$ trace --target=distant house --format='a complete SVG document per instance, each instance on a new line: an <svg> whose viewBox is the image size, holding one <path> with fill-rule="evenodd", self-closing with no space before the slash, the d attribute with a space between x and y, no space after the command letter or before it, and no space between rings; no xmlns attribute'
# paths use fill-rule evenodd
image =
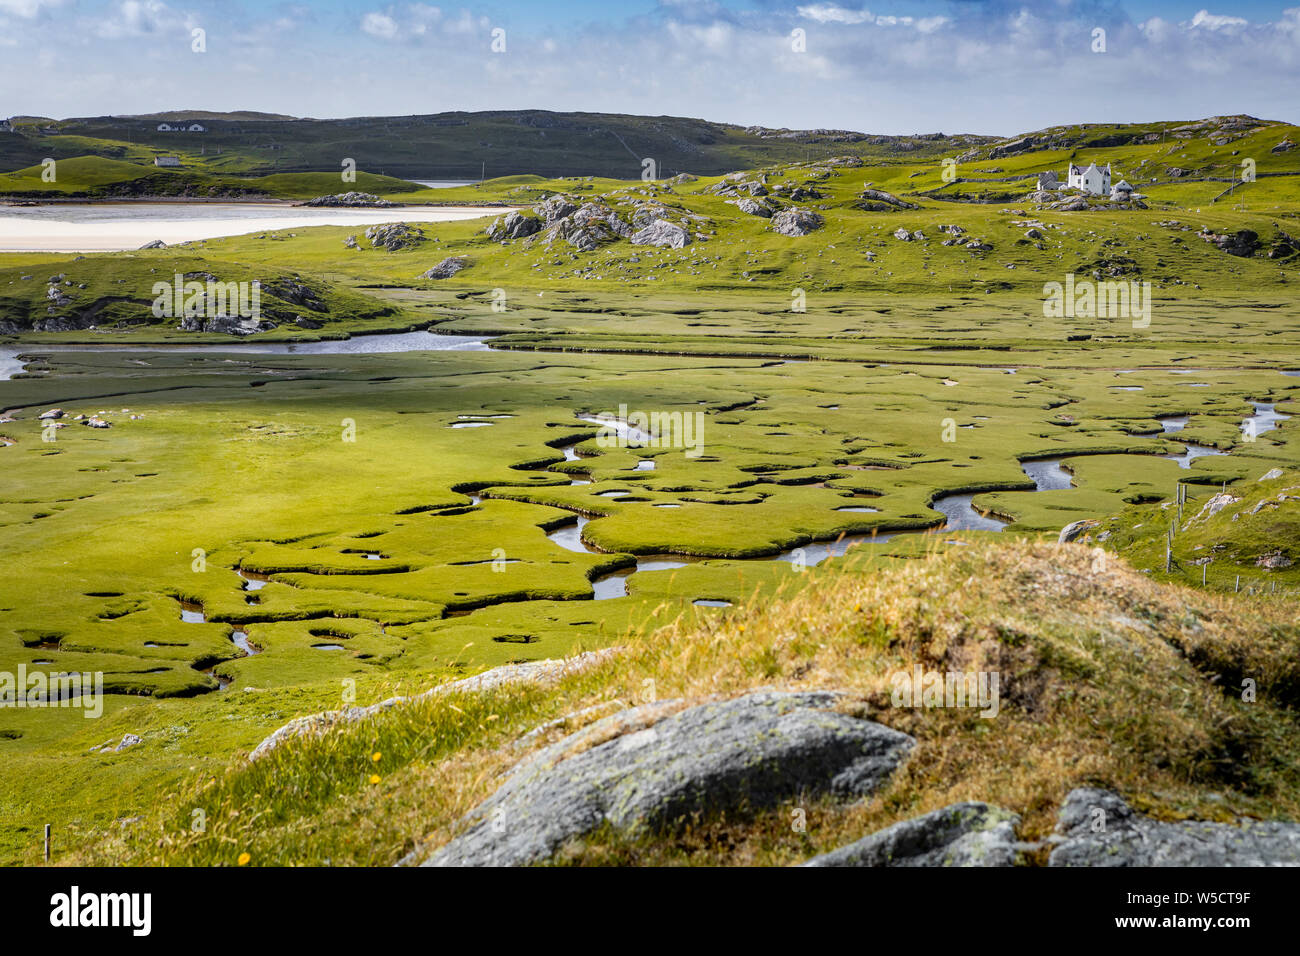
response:
<svg viewBox="0 0 1300 956"><path fill-rule="evenodd" d="M1111 190L1111 171L1109 163L1104 171L1092 163L1086 168L1073 164L1069 166L1067 182L1067 188L1075 188L1094 195L1108 195Z"/></svg>
<svg viewBox="0 0 1300 956"><path fill-rule="evenodd" d="M166 122L162 122L155 129L160 132L197 132L202 133L207 132L207 128L203 124L195 122L189 123L182 123L175 125Z"/></svg>
<svg viewBox="0 0 1300 956"><path fill-rule="evenodd" d="M1126 200L1131 199L1134 193L1134 188L1123 179L1119 183L1114 185L1110 192L1110 198L1117 200Z"/></svg>
<svg viewBox="0 0 1300 956"><path fill-rule="evenodd" d="M192 132L207 132L207 128L199 123L193 123L183 128L185 131Z"/></svg>
<svg viewBox="0 0 1300 956"><path fill-rule="evenodd" d="M0 120L0 132L14 132L14 129L8 120Z"/></svg>
<svg viewBox="0 0 1300 956"><path fill-rule="evenodd" d="M1060 183L1054 170L1049 170L1039 174L1037 181L1037 191L1055 191L1060 189Z"/></svg>
<svg viewBox="0 0 1300 956"><path fill-rule="evenodd" d="M154 159L155 166L162 167L180 167L181 163L178 157L174 156L159 156Z"/></svg>
<svg viewBox="0 0 1300 956"><path fill-rule="evenodd" d="M168 123L164 122L159 124L156 129L161 132L168 132L175 131L175 127Z"/></svg>

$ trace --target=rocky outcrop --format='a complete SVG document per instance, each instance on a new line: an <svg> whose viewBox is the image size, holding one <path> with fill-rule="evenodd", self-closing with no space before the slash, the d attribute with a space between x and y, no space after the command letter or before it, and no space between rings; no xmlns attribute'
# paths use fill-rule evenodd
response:
<svg viewBox="0 0 1300 956"><path fill-rule="evenodd" d="M467 268L470 264L467 258L460 256L452 256L443 260L419 276L421 278L438 280L450 278Z"/></svg>
<svg viewBox="0 0 1300 956"><path fill-rule="evenodd" d="M1200 237L1216 246L1219 250L1231 255L1239 257L1250 257L1259 246L1259 238L1257 233L1252 230L1246 229L1234 233L1218 234L1207 230L1199 233Z"/></svg>
<svg viewBox="0 0 1300 956"><path fill-rule="evenodd" d="M401 204L383 199L376 195L361 192L351 191L346 193L316 197L306 202L305 206L318 207L352 207L385 208L396 207Z"/></svg>
<svg viewBox="0 0 1300 956"><path fill-rule="evenodd" d="M562 195L555 195L534 206L533 212L548 226L572 214L577 210L578 206L567 197Z"/></svg>
<svg viewBox="0 0 1300 956"><path fill-rule="evenodd" d="M524 238L539 232L543 225L543 220L536 216L523 214L518 211L512 211L497 219L487 228L486 232L489 238L497 242Z"/></svg>
<svg viewBox="0 0 1300 956"><path fill-rule="evenodd" d="M187 332L203 332L242 336L272 330L278 327L275 322L248 317L234 316L223 316L207 317L199 315L196 316L185 316L180 319L179 330Z"/></svg>
<svg viewBox="0 0 1300 956"><path fill-rule="evenodd" d="M825 222L819 214L803 208L794 208L775 213L772 217L772 230L785 236L798 237L806 235L821 228Z"/></svg>
<svg viewBox="0 0 1300 956"><path fill-rule="evenodd" d="M160 240L153 240L139 247L139 250L161 249L166 248L166 244Z"/></svg>
<svg viewBox="0 0 1300 956"><path fill-rule="evenodd" d="M406 223L393 223L369 227L364 233L365 237L370 240L372 247L381 247L389 251L397 251L415 246L426 240L423 231Z"/></svg>
<svg viewBox="0 0 1300 956"><path fill-rule="evenodd" d="M466 829L424 865L521 865L545 860L565 844L606 825L625 832L658 830L677 825L700 813L769 807L800 794L868 795L894 772L915 743L911 737L876 723L835 710L841 695L823 692L789 693L762 691L734 699L684 706L680 700L644 705L604 718L544 749L518 765L497 792L465 817Z"/></svg>
<svg viewBox="0 0 1300 956"><path fill-rule="evenodd" d="M803 866L818 867L1009 867L1015 865L1019 851L1015 834L1021 818L1013 813L981 802L966 802L951 805L916 818L906 820L867 836L853 843L807 861Z"/></svg>
<svg viewBox="0 0 1300 956"><path fill-rule="evenodd" d="M617 653L617 648L588 652L566 659L548 659L504 665L470 677L440 685L412 697L396 696L372 705L318 713L297 718L284 725L263 740L250 755L249 760L259 759L288 740L299 736L320 734L335 726L354 723L370 718L399 704L422 701L442 694L482 692L517 683L553 684L565 677L582 671Z"/></svg>
<svg viewBox="0 0 1300 956"><path fill-rule="evenodd" d="M691 243L691 237L687 230L676 224L664 219L659 219L633 234L630 238L630 242L634 245L646 245L669 248L681 248Z"/></svg>
<svg viewBox="0 0 1300 956"><path fill-rule="evenodd" d="M1195 821L1163 822L1135 812L1120 796L1107 790L1084 788L1072 790L1060 810L1053 842L1058 844L1049 857L1049 866L1147 867L1152 866L1196 867L1300 865L1300 824L1244 820L1236 824Z"/></svg>

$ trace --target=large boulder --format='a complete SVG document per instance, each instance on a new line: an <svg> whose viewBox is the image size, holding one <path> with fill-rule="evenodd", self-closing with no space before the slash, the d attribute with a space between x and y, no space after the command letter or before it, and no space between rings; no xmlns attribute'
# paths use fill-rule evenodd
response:
<svg viewBox="0 0 1300 956"><path fill-rule="evenodd" d="M1239 825L1199 821L1164 822L1136 813L1117 793L1093 788L1079 788L1070 792L1060 810L1053 840L1058 844L1049 857L1049 866L1143 867L1147 866L1198 867L1300 865L1300 824L1243 820Z"/></svg>
<svg viewBox="0 0 1300 956"><path fill-rule="evenodd" d="M807 861L803 866L822 867L917 867L942 866L975 867L1009 867L1015 865L1018 852L1016 833L1021 818L1013 813L981 802L967 802L955 804L893 825L845 846Z"/></svg>
<svg viewBox="0 0 1300 956"><path fill-rule="evenodd" d="M887 211L916 209L920 207L916 204L905 201L894 195L885 191L872 188L867 188L862 191L860 201L854 204L856 208L868 211Z"/></svg>
<svg viewBox="0 0 1300 956"><path fill-rule="evenodd" d="M842 696L825 692L794 693L759 691L738 698L686 707L675 701L644 705L604 718L546 748L521 763L494 794L467 815L463 832L424 865L522 865L546 860L563 845L606 825L625 832L651 832L677 825L700 813L766 808L799 795L856 797L871 793L894 772L915 743L911 737L871 721L835 710Z"/></svg>
<svg viewBox="0 0 1300 956"><path fill-rule="evenodd" d="M670 248L681 248L688 244L692 241L689 233L681 226L664 219L658 219L633 234L630 238L630 242L634 245L646 245Z"/></svg>
<svg viewBox="0 0 1300 956"><path fill-rule="evenodd" d="M728 201L732 203L742 212L751 215L766 218L771 218L774 212L772 208L765 203L749 198Z"/></svg>
<svg viewBox="0 0 1300 956"><path fill-rule="evenodd" d="M419 276L421 278L437 280L450 278L469 266L469 260L462 256L451 256L443 260Z"/></svg>
<svg viewBox="0 0 1300 956"><path fill-rule="evenodd" d="M516 210L496 219L486 230L488 237L497 242L523 238L534 234L542 228L543 222L539 217L531 215L525 215Z"/></svg>
<svg viewBox="0 0 1300 956"><path fill-rule="evenodd" d="M821 228L824 222L822 217L818 214L809 210L798 207L775 213L772 218L772 229L780 234L792 237L798 237L806 235Z"/></svg>

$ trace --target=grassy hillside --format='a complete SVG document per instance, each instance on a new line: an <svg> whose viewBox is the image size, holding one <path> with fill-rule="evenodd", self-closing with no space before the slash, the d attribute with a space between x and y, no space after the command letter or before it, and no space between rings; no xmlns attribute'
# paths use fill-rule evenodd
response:
<svg viewBox="0 0 1300 956"><path fill-rule="evenodd" d="M188 777L165 805L110 830L72 860L83 863L236 865L245 853L250 864L391 864L415 847L436 848L456 832L458 818L495 788L499 774L537 748L624 706L657 698L668 708L759 688L844 690L860 712L918 738L917 750L902 772L866 802L801 799L749 814L681 819L667 831L622 838L607 831L565 850L556 862L567 864L788 864L834 848L890 823L961 800L986 800L1024 815L1026 841L1049 834L1060 799L1075 785L1113 786L1146 812L1171 820L1190 814L1221 820L1236 814L1294 819L1300 811L1300 781L1291 752L1300 700L1295 601L1219 598L1149 581L1118 561L1100 569L1082 546L960 548L941 558L870 576L846 572L821 577L785 600L700 623L681 621L652 634L628 636L622 654L546 689L526 686L430 698L315 738L297 738L252 765L237 756L226 769ZM960 709L909 710L891 705L891 674L913 667L999 670L1004 677L1002 710L994 720ZM1259 683L1258 703L1240 700L1239 674ZM791 810L806 812L807 830L791 830ZM208 808L204 833L193 829L195 807ZM960 592L964 601L935 599Z"/></svg>
<svg viewBox="0 0 1300 956"><path fill-rule="evenodd" d="M0 136L0 169L28 165L46 156L82 155L93 140L96 154L112 157L144 145L160 152L202 156L213 172L245 175L337 169L344 158L354 158L360 169L393 176L424 178L475 179L514 174L640 176L643 158L653 158L663 176L683 172L714 174L767 163L825 157L845 153L875 156L936 156L989 141L990 137L933 135L906 137L880 136L844 131L777 131L685 118L522 110L322 120L224 114L179 114L19 122L20 135ZM210 130L205 134L157 132L160 121L201 120Z"/></svg>

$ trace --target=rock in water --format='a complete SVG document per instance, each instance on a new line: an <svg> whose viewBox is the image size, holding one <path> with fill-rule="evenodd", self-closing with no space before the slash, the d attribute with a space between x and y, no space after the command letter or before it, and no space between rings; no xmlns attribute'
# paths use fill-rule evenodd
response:
<svg viewBox="0 0 1300 956"><path fill-rule="evenodd" d="M545 860L564 844L606 824L623 831L666 828L697 813L768 807L801 793L858 796L873 792L900 764L915 743L912 737L871 721L832 710L842 695L824 692L792 693L761 691L731 700L710 702L675 710L679 702L669 701L637 707L603 719L542 750L521 763L493 796L465 817L467 829L424 865L520 865Z"/></svg>
<svg viewBox="0 0 1300 956"><path fill-rule="evenodd" d="M803 866L822 867L926 867L930 866L1007 867L1015 865L1017 854L1016 829L1020 822L1019 815L984 803L966 802L952 805L919 817L900 822L838 849L807 861Z"/></svg>
<svg viewBox="0 0 1300 956"><path fill-rule="evenodd" d="M634 245L647 245L671 248L681 248L690 243L691 238L688 232L680 226L663 219L658 219L633 234L630 238L630 242Z"/></svg>
<svg viewBox="0 0 1300 956"><path fill-rule="evenodd" d="M823 221L821 216L809 210L798 208L793 208L776 213L772 217L772 226L773 230L783 235L794 237L804 236L822 227Z"/></svg>
<svg viewBox="0 0 1300 956"><path fill-rule="evenodd" d="M1059 812L1055 838L1061 842L1050 855L1049 866L1176 866L1253 866L1300 865L1300 824L1246 821L1238 825L1200 821L1163 822L1138 814L1115 793L1101 789L1081 788L1071 791Z"/></svg>
<svg viewBox="0 0 1300 956"><path fill-rule="evenodd" d="M469 266L469 261L465 257L453 256L443 260L420 276L420 278L435 279L448 279Z"/></svg>

